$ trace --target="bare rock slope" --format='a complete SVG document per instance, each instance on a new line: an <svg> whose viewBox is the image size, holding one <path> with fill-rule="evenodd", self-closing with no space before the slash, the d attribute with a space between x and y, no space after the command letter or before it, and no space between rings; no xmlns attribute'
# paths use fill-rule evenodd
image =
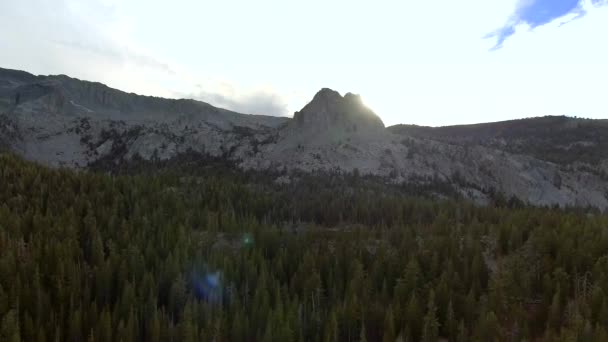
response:
<svg viewBox="0 0 608 342"><path fill-rule="evenodd" d="M447 182L466 197L482 202L491 192L500 192L537 205L562 205L592 206L605 210L608 206L608 130L606 120L585 120L562 117L549 117L479 125L434 128L400 125L386 128L380 118L362 103L359 96L348 93L343 96L331 89L322 89L293 119L236 113L193 100L157 98L122 92L98 83L83 81L65 76L35 76L22 71L0 69L0 144L29 159L50 165L83 168L100 161L119 164L134 158L167 160L188 152L227 158L245 169L281 169L314 172L318 170L348 172L356 170L361 173L382 176L393 182L424 182L431 179Z"/></svg>

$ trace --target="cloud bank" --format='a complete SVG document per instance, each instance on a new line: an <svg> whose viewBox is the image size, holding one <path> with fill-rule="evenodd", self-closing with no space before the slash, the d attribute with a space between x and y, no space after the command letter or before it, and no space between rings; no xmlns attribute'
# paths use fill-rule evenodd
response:
<svg viewBox="0 0 608 342"><path fill-rule="evenodd" d="M201 84L196 85L196 89L194 92L185 94L176 94L180 97L192 98L198 100L209 103L215 106L242 113L253 114L277 116L287 116L289 113L287 100L275 91L267 89L252 89L254 90L241 89L227 82L223 82L218 86L208 86Z"/></svg>
<svg viewBox="0 0 608 342"><path fill-rule="evenodd" d="M284 116L288 114L287 98L272 90L253 86L250 90L236 82L215 81L207 73L195 75L191 69L166 61L152 50L145 49L130 35L133 28L132 18L121 11L120 2L60 0L51 3L43 0L15 1L0 2L0 52L0 67L20 69L37 74L64 74L82 79L101 82L118 89L148 95L167 97L173 96L194 98L222 108L244 113ZM31 15L34 11L45 15Z"/></svg>

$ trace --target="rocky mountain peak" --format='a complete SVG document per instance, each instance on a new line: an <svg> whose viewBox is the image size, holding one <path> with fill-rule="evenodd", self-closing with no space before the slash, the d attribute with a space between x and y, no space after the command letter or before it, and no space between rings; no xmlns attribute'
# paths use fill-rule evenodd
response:
<svg viewBox="0 0 608 342"><path fill-rule="evenodd" d="M345 102L346 101L347 101L351 103L358 104L364 106L363 102L360 95L358 94L354 94L349 92L344 95Z"/></svg>
<svg viewBox="0 0 608 342"><path fill-rule="evenodd" d="M314 96L312 100L298 112L294 113L294 124L300 129L305 129L317 131L334 130L344 130L348 132L363 132L376 131L384 129L384 125L381 119L370 109L363 104L360 96L352 93L348 93L344 96L334 90L327 88L323 88Z"/></svg>
<svg viewBox="0 0 608 342"><path fill-rule="evenodd" d="M138 158L145 160L176 160L198 154L202 157L224 158L244 169L318 171L353 171L385 177L392 182L424 185L425 179L437 179L451 186L452 191L481 204L499 191L508 198L515 196L524 202L538 205L589 206L608 211L608 120L592 120L561 117L548 117L482 124L440 127L402 125L385 128L379 117L365 105L360 96L351 93L341 94L328 88L321 89L292 119L240 114L192 100L165 99L128 93L101 84L63 76L37 76L24 72L0 68L0 149L7 149L28 159L55 166L113 169Z"/></svg>
<svg viewBox="0 0 608 342"><path fill-rule="evenodd" d="M313 98L314 99L310 102L329 101L336 101L342 98L342 97L339 92L336 91L329 88L323 88L317 92Z"/></svg>

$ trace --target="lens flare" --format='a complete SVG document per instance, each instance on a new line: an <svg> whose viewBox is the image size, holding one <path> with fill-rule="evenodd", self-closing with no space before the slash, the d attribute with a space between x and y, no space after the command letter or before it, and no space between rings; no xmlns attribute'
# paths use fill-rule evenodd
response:
<svg viewBox="0 0 608 342"><path fill-rule="evenodd" d="M242 245L246 247L253 245L254 241L253 236L249 233L245 233L242 238Z"/></svg>
<svg viewBox="0 0 608 342"><path fill-rule="evenodd" d="M193 288L195 293L198 298L210 302L221 302L222 295L221 273L217 271L215 272L208 272L201 276L201 275L195 273L192 277L192 282Z"/></svg>

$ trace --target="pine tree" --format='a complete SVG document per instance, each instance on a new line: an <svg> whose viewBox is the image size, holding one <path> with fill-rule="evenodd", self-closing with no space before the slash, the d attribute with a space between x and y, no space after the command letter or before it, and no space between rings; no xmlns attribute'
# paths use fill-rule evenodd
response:
<svg viewBox="0 0 608 342"><path fill-rule="evenodd" d="M383 341L386 342L394 342L396 338L395 333L395 326L392 307L390 305L385 315L384 325L383 332Z"/></svg>
<svg viewBox="0 0 608 342"><path fill-rule="evenodd" d="M271 323L271 320L268 320L266 326L264 330L263 338L261 340L264 342L270 342L274 341L274 337L273 334L274 329Z"/></svg>
<svg viewBox="0 0 608 342"><path fill-rule="evenodd" d="M453 341L456 340L457 332L457 323L453 307L452 301L450 299L448 306L446 317L445 328L445 332L449 339Z"/></svg>
<svg viewBox="0 0 608 342"><path fill-rule="evenodd" d="M2 319L0 327L0 340L10 342L20 342L21 340L19 322L19 318L16 310L12 309L7 312Z"/></svg>
<svg viewBox="0 0 608 342"><path fill-rule="evenodd" d="M105 308L101 314L100 319L98 323L97 330L95 335L99 337L98 341L103 342L112 342L112 324L109 312Z"/></svg>
<svg viewBox="0 0 608 342"><path fill-rule="evenodd" d="M433 290L431 290L429 296L427 308L427 312L424 318L424 323L422 337L422 341L427 342L433 342L437 341L439 334L439 324L436 316L435 295Z"/></svg>
<svg viewBox="0 0 608 342"><path fill-rule="evenodd" d="M406 324L411 330L411 335L414 340L419 340L421 335L421 327L423 323L421 318L423 314L419 304L416 292L413 292L408 303L406 311Z"/></svg>
<svg viewBox="0 0 608 342"><path fill-rule="evenodd" d="M606 329L606 327L598 324L595 328L594 331L593 341L608 341L608 332Z"/></svg>
<svg viewBox="0 0 608 342"><path fill-rule="evenodd" d="M493 311L489 311L480 315L479 320L476 326L476 331L475 335L479 339L485 341L491 341L499 339L500 333L500 326L497 318Z"/></svg>
<svg viewBox="0 0 608 342"><path fill-rule="evenodd" d="M79 309L75 310L71 315L71 319L69 328L69 332L70 340L75 342L83 340L82 327L81 317L82 315Z"/></svg>
<svg viewBox="0 0 608 342"><path fill-rule="evenodd" d="M0 284L0 315L4 315L9 309L10 306L9 299L8 295L4 290L1 283Z"/></svg>
<svg viewBox="0 0 608 342"><path fill-rule="evenodd" d="M22 336L24 341L35 341L36 337L36 330L34 326L34 322L32 318L29 313L30 312L26 312L25 315L22 331Z"/></svg>
<svg viewBox="0 0 608 342"><path fill-rule="evenodd" d="M604 296L598 317L597 321L600 325L608 328L608 297Z"/></svg>
<svg viewBox="0 0 608 342"><path fill-rule="evenodd" d="M327 342L335 342L339 341L338 326L335 311L332 311L326 324L324 337L324 341Z"/></svg>
<svg viewBox="0 0 608 342"><path fill-rule="evenodd" d="M554 295L551 304L549 308L548 323L548 329L557 329L561 326L561 322L562 310L560 303L561 293L559 285L558 284L557 290Z"/></svg>
<svg viewBox="0 0 608 342"><path fill-rule="evenodd" d="M159 314L157 310L154 310L154 314L153 315L150 323L148 327L148 335L149 341L154 342L159 342L161 339L161 330Z"/></svg>
<svg viewBox="0 0 608 342"><path fill-rule="evenodd" d="M232 321L232 326L230 330L231 336L231 341L245 341L246 337L245 324L243 314L241 310L237 309L233 316L234 317Z"/></svg>
<svg viewBox="0 0 608 342"><path fill-rule="evenodd" d="M367 342L367 333L365 328L365 324L362 320L361 327L361 328L359 336L359 341L362 342Z"/></svg>
<svg viewBox="0 0 608 342"><path fill-rule="evenodd" d="M465 326L464 320L461 319L458 326L458 330L456 340L458 342L464 342L469 341L469 337L468 334L467 329Z"/></svg>

